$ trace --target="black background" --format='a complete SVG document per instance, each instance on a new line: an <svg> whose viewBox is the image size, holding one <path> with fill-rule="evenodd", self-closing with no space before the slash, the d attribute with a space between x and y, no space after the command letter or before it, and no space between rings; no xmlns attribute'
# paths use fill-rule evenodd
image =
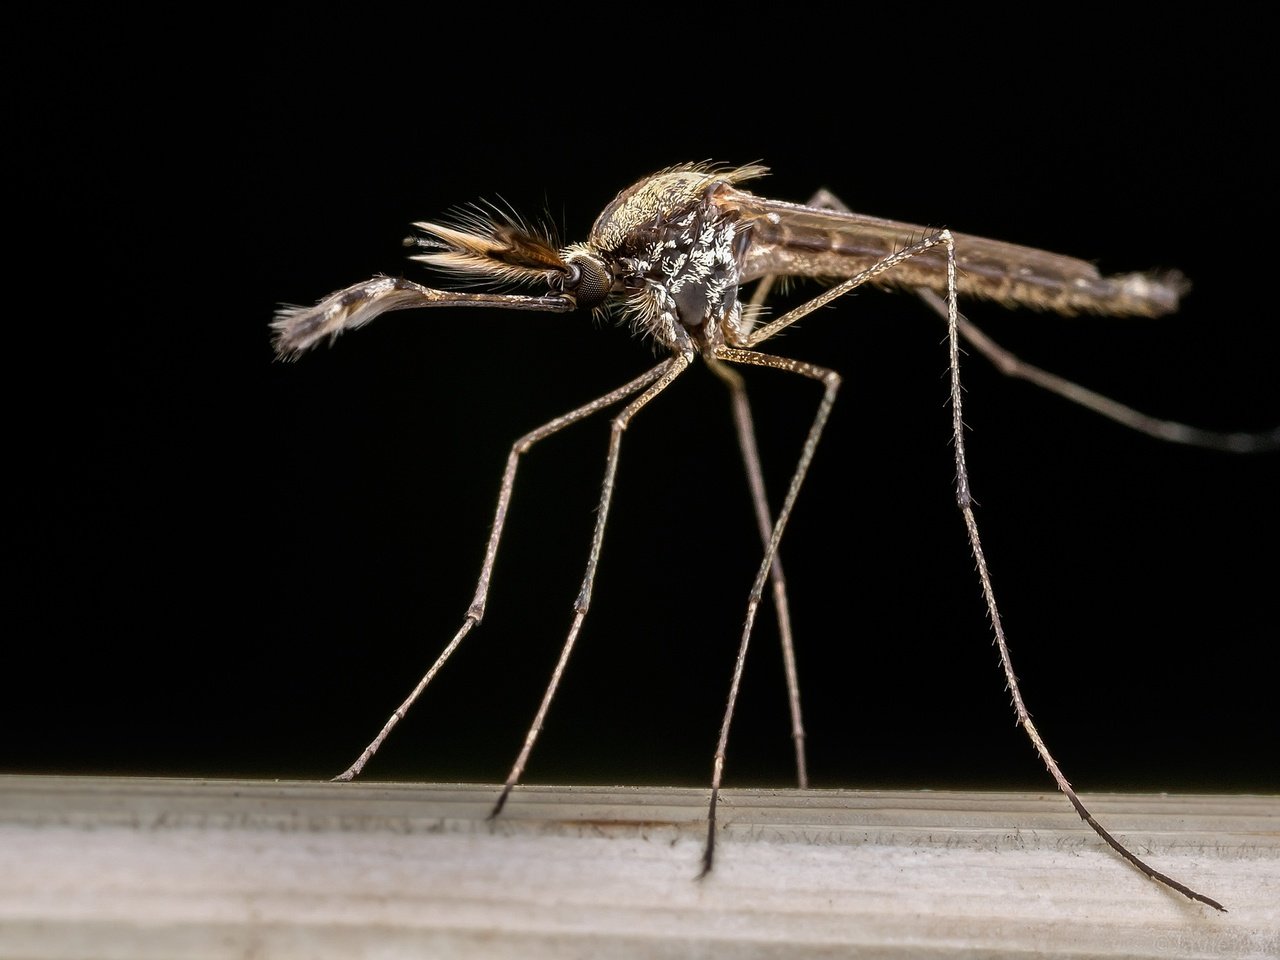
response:
<svg viewBox="0 0 1280 960"><path fill-rule="evenodd" d="M1095 258L1107 272L1177 266L1196 284L1181 313L1159 321L1065 320L974 305L969 316L1027 358L1147 411L1217 429L1263 429L1278 423L1274 162L1259 125L1274 110L1275 78L1247 42L1191 24L1107 24L1115 43L1080 23L1012 47L982 45L983 23L771 22L736 33L710 22L599 21L593 35L557 33L571 12L499 31L495 12L448 23L216 24L153 45L110 23L41 39L19 104L9 336L11 622L0 722L0 770L22 772L326 778L345 768L458 627L472 595L507 449L517 435L633 377L656 361L651 346L587 317L441 310L391 315L292 365L273 362L266 325L278 302L307 302L380 271L440 282L402 256L407 225L471 200L499 197L581 239L606 201L640 176L682 160L763 161L774 170L757 191L797 202L826 185L856 210ZM1157 443L999 375L974 356L964 367L972 476L985 542L1025 694L1047 740L1080 789L1278 790L1274 704L1279 456L1235 457ZM942 325L911 299L866 291L806 320L771 349L838 369L846 383L784 544L816 785L1052 788L1010 713L953 494ZM529 782L705 784L758 547L722 387L697 367L640 415L627 434L592 612L527 774ZM487 616L370 767L370 778L500 781L515 756L567 628L590 537L608 430L603 416L540 445L523 464ZM762 607L726 771L729 785L786 784L792 764L775 627ZM811 383L759 370L749 375L770 490L783 491L819 393Z"/></svg>

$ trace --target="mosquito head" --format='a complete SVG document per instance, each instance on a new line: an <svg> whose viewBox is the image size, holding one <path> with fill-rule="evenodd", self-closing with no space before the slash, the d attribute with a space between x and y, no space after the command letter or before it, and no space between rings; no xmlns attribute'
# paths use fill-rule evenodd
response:
<svg viewBox="0 0 1280 960"><path fill-rule="evenodd" d="M593 310L602 304L614 286L614 276L608 265L599 257L583 247L570 247L564 254L565 273L550 276L549 285L553 291L571 294L580 308Z"/></svg>

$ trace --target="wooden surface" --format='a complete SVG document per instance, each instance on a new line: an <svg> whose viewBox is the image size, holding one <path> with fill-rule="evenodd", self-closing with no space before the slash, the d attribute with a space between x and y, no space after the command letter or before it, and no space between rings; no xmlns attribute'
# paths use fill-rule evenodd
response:
<svg viewBox="0 0 1280 960"><path fill-rule="evenodd" d="M499 820L486 820L497 789L487 786L29 777L0 777L0 957L522 957L824 957L873 956L1280 957L1280 797L1085 796L1093 813L1160 869L1223 901L1231 912L1222 915L1153 884L1104 848L1058 795L931 792L730 791L723 797L717 867L706 880L695 881L703 836L704 790L530 787L518 789Z"/></svg>

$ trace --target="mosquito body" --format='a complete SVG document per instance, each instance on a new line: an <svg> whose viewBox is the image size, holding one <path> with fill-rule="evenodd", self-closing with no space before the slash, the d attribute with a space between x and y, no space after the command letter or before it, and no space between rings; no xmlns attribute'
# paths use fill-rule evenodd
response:
<svg viewBox="0 0 1280 960"><path fill-rule="evenodd" d="M1138 428L1167 438L1227 449L1249 449L1248 435L1215 435L1146 417L1019 362L971 327L957 309L958 295L1064 314L1088 313L1155 317L1175 311L1189 284L1176 272L1105 276L1085 261L1006 243L869 217L846 211L833 196L820 194L810 206L767 199L743 190L741 184L766 173L763 167L720 168L686 164L649 176L620 193L598 217L585 242L561 246L513 216L471 207L448 224L419 223L413 258L466 279L535 287L530 293L444 291L397 278L380 277L340 290L311 307L283 307L273 324L277 354L288 359L388 311L418 307L475 306L554 312L611 310L670 354L637 378L519 438L508 457L476 592L459 631L365 751L338 779L354 778L473 626L481 621L520 458L537 442L609 406L624 404L614 418L594 533L572 623L545 695L497 803L496 816L523 772L589 608L624 432L634 415L700 358L727 384L764 550L752 588L714 759L703 874L712 868L715 819L729 732L755 615L769 581L783 644L799 783L805 786L804 735L779 543L834 401L841 378L832 370L755 349L794 322L864 283L916 292L948 321L957 494L1016 716L1057 784L1079 814L1114 850L1149 877L1219 910L1221 904L1154 870L1113 837L1089 814L1051 756L1022 701L980 541L966 471L958 362L960 336L1005 368ZM823 393L779 512L772 516L764 490L745 387L731 365L763 366L801 375L822 384ZM775 277L806 277L839 281L811 300L765 324L760 307ZM743 286L757 281L752 301L743 300Z"/></svg>
<svg viewBox="0 0 1280 960"><path fill-rule="evenodd" d="M428 251L412 258L473 280L542 285L541 295L482 294L435 290L398 278L379 278L341 290L312 307L284 307L273 324L278 355L289 358L391 310L433 306L483 306L555 312L619 305L637 328L679 354L692 345L708 357L720 346L752 347L782 329L777 322L755 332L739 297L740 286L768 275L847 279L869 274L863 281L902 289L925 288L947 294L945 258L936 241L906 257L900 255L937 231L849 212L770 200L739 189L738 183L764 175L765 167L749 166L726 171L691 164L660 172L623 191L597 218L587 242L558 248L547 236L509 215L490 216L479 208L463 211L456 224L417 223L423 235L405 242ZM1157 317L1175 311L1189 284L1176 272L1105 277L1089 262L1012 244L956 234L957 293L1016 306L1069 314L1086 313ZM893 269L874 268L891 258Z"/></svg>

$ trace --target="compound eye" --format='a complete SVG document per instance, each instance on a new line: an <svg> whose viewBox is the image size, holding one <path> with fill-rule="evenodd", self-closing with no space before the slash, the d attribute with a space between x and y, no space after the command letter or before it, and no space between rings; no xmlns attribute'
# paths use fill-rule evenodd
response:
<svg viewBox="0 0 1280 960"><path fill-rule="evenodd" d="M613 287L613 277L604 262L592 256L580 255L570 260L567 264L568 269L563 281L564 289L574 293L579 307L593 308L603 302Z"/></svg>

